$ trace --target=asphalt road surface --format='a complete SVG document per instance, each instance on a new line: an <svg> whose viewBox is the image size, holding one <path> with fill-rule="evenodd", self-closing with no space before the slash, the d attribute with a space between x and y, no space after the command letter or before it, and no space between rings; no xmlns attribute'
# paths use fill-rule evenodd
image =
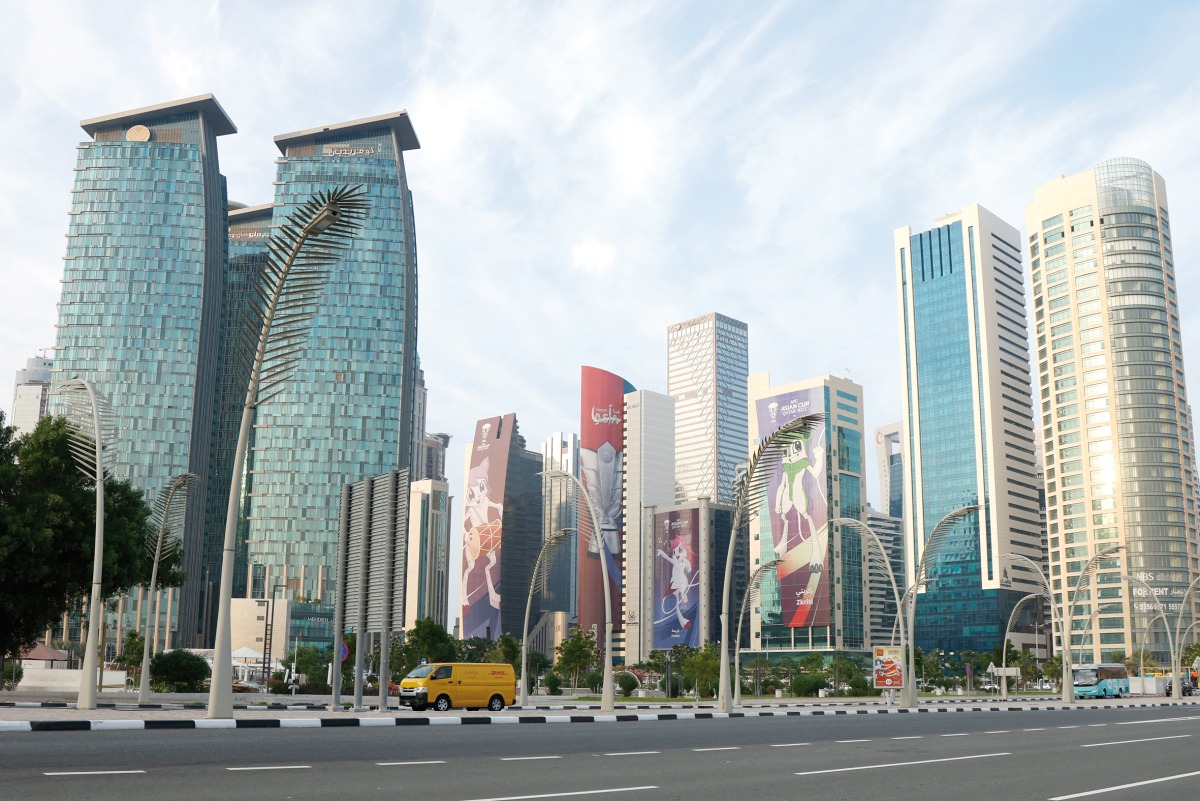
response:
<svg viewBox="0 0 1200 801"><path fill-rule="evenodd" d="M0 798L123 801L134 799L254 799L489 801L552 798L645 800L773 799L971 801L1194 798L1200 793L1200 707L1155 708L735 719L622 723L359 728L0 733Z"/></svg>

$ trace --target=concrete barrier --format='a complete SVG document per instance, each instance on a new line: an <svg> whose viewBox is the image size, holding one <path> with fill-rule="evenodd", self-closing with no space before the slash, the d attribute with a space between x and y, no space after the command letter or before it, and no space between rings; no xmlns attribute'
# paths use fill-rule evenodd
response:
<svg viewBox="0 0 1200 801"><path fill-rule="evenodd" d="M26 667L18 689L23 692L78 692L84 671L80 669L59 669ZM126 670L104 670L102 684L104 690L126 690Z"/></svg>

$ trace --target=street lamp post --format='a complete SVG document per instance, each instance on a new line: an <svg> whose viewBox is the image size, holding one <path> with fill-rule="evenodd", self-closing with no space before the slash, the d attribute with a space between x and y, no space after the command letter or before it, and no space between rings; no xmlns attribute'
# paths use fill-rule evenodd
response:
<svg viewBox="0 0 1200 801"><path fill-rule="evenodd" d="M175 476L160 492L154 510L157 521L156 534L152 540L148 539L147 546L153 555L152 573L145 597L145 625L143 629L143 652L138 701L147 704L150 699L150 656L151 642L147 632L150 627L151 618L150 599L154 597L153 619L156 628L159 614L156 585L159 566L164 557L173 556L180 546L178 532L182 526L188 495L197 478L194 474L186 473Z"/></svg>
<svg viewBox="0 0 1200 801"><path fill-rule="evenodd" d="M920 590L927 582L928 559L931 553L936 555L941 545L941 540L954 524L970 514L980 510L980 506L972 504L963 506L948 513L936 524L925 542L912 585L907 588L902 599L902 607L906 602L909 646L906 658L908 676L915 676L915 608L917 596ZM905 682L901 695L901 706L914 708L919 704L918 695L910 682Z"/></svg>
<svg viewBox="0 0 1200 801"><path fill-rule="evenodd" d="M1062 660L1061 699L1064 704L1073 704L1075 700L1073 686L1070 621L1072 612L1078 601L1079 594L1092 575L1098 568L1100 560L1116 554L1125 547L1118 545L1102 550L1091 557L1077 577L1069 602L1069 606L1065 606L1061 614L1057 611L1052 586L1039 565L1023 554L1009 553L1000 554L1001 560L1018 564L1036 576L1043 595L1047 598L1051 611L1051 622L1052 630L1057 624L1063 646L1060 652Z"/></svg>
<svg viewBox="0 0 1200 801"><path fill-rule="evenodd" d="M96 707L97 644L100 624L104 609L101 597L104 536L104 489L106 475L111 469L115 454L116 426L108 399L88 381L76 377L58 385L54 391L65 396L70 450L79 470L95 481L95 529L92 582L89 609L88 631L76 708L90 710Z"/></svg>
<svg viewBox="0 0 1200 801"><path fill-rule="evenodd" d="M267 243L267 262L257 273L244 328L244 342L253 343L254 353L245 353L248 381L234 459L224 536L213 664L207 714L209 719L232 718L231 607L238 513L249 437L256 409L282 391L304 349L310 321L316 314L330 267L349 249L370 207L362 186L317 193L291 215Z"/></svg>
<svg viewBox="0 0 1200 801"><path fill-rule="evenodd" d="M732 711L728 655L726 651L729 641L729 611L731 599L732 571L739 529L748 505L752 503L756 505L767 489L768 472L760 471L764 458L771 466L779 462L787 445L806 439L817 424L825 419L823 412L798 417L784 424L762 440L758 447L751 455L747 469L737 483L733 518L726 557L720 619L721 626L718 697L717 709L727 713Z"/></svg>
<svg viewBox="0 0 1200 801"><path fill-rule="evenodd" d="M744 596L739 616L737 639L735 645L734 704L739 706L742 702L741 693L740 668L740 645L742 637L742 626L749 606L757 596L760 589L762 580L769 570L777 566L781 560L775 559L762 564L753 573Z"/></svg>
<svg viewBox="0 0 1200 801"><path fill-rule="evenodd" d="M549 565L543 567L543 561L548 553L568 535L577 531L572 528L564 528L555 532L543 542L536 558L529 588L521 641L521 660L519 706L524 706L528 703L527 642L530 616L533 597L536 592L544 589Z"/></svg>
<svg viewBox="0 0 1200 801"><path fill-rule="evenodd" d="M604 589L605 627L605 639L604 656L602 666L603 684L601 696L601 711L612 711L614 707L613 678L612 664L613 628L610 579L605 555L606 545L600 535L598 524L599 519L590 495L578 477L561 470L551 470L540 473L545 477L551 479L567 479L575 485L578 495L582 497L588 510L592 536L599 539L600 559Z"/></svg>
<svg viewBox="0 0 1200 801"><path fill-rule="evenodd" d="M1008 696L1007 689L1007 657L1008 639L1013 621L1020 606L1027 601L1040 597L1040 593L1031 593L1024 596L1014 605L1007 622L1005 633L1001 648L1002 652L1002 666L1000 690L1000 697L1006 700Z"/></svg>

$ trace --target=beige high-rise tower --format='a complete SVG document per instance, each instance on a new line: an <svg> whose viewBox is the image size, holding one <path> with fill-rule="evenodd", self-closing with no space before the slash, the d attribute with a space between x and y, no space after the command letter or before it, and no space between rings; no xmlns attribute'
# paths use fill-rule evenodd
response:
<svg viewBox="0 0 1200 801"><path fill-rule="evenodd" d="M1026 212L1036 334L1039 418L1044 449L1050 578L1058 603L1070 592L1087 560L1110 545L1126 546L1116 557L1102 560L1092 585L1080 594L1081 604L1068 612L1074 661L1109 660L1119 651L1131 655L1146 646L1163 665L1168 664L1168 640L1154 600L1161 601L1173 631L1186 588L1198 573L1194 433L1187 399L1170 223L1164 181L1147 163L1131 158L1115 158L1078 174L1053 180L1037 188ZM1142 579L1150 588L1122 579L1125 574Z"/></svg>

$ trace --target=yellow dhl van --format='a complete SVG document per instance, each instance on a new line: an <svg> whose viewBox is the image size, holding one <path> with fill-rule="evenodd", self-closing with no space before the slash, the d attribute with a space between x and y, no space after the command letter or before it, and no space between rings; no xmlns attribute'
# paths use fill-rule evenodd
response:
<svg viewBox="0 0 1200 801"><path fill-rule="evenodd" d="M431 663L418 666L401 681L399 692L399 702L419 711L431 706L438 711L446 711L453 707L474 708L486 708L492 711L499 711L515 702L516 686L515 671L511 665L500 663Z"/></svg>

